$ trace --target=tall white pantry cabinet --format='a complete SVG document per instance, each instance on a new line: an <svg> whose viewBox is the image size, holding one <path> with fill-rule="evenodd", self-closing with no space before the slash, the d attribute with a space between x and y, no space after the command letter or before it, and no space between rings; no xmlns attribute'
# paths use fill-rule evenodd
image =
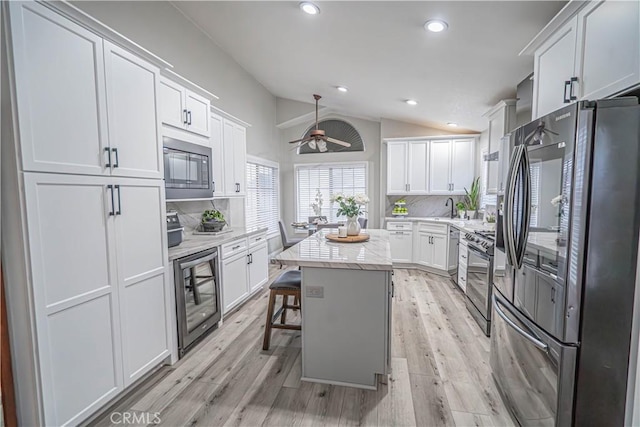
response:
<svg viewBox="0 0 640 427"><path fill-rule="evenodd" d="M9 14L9 70L15 90L10 108L15 146L7 148L3 139L3 195L20 203L3 203L3 240L11 334L19 343L12 356L20 381L16 388L21 425L77 425L168 357L172 346L170 330L170 300L161 142L158 113L159 67L146 60L60 13L55 5L31 2L12 2L2 5Z"/></svg>

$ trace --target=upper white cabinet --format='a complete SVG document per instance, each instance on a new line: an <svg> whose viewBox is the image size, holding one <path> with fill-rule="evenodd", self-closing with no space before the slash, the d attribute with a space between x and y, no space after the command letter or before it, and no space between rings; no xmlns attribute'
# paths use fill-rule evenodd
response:
<svg viewBox="0 0 640 427"><path fill-rule="evenodd" d="M194 133L209 138L210 136L210 100L187 89L175 82L162 77L160 87L160 109L163 124Z"/></svg>
<svg viewBox="0 0 640 427"><path fill-rule="evenodd" d="M434 140L430 142L429 166L428 166L430 194L455 195L465 195L464 189L470 186L474 177L474 163L475 139L471 138L465 138L463 139L439 140Z"/></svg>
<svg viewBox="0 0 640 427"><path fill-rule="evenodd" d="M223 136L224 166L224 187L226 196L244 196L246 193L246 128L240 125L227 119L223 119Z"/></svg>
<svg viewBox="0 0 640 427"><path fill-rule="evenodd" d="M221 197L225 195L224 176L224 164L223 133L223 118L215 114L211 114L210 125L211 132L210 143L212 150L212 154L213 196L216 197Z"/></svg>
<svg viewBox="0 0 640 427"><path fill-rule="evenodd" d="M104 74L103 40L99 36L64 18L42 5L34 2L10 2L12 36L19 129L23 170L101 175L110 173L103 156L104 149L108 147Z"/></svg>
<svg viewBox="0 0 640 427"><path fill-rule="evenodd" d="M534 54L534 79L533 118L540 117L574 101L585 99L593 100L613 96L640 84L640 4L636 1L599 0L587 2L570 17L558 15L555 19L567 21L543 40L535 40L531 43L539 43Z"/></svg>
<svg viewBox="0 0 640 427"><path fill-rule="evenodd" d="M429 141L391 141L387 143L387 194L428 194L427 167Z"/></svg>
<svg viewBox="0 0 640 427"><path fill-rule="evenodd" d="M484 177L485 181L484 184L488 194L495 194L500 191L500 164L499 160L501 156L508 155L508 151L503 153L502 148L502 138L515 127L516 119L516 115L515 108L516 100L502 100L484 115L488 118L488 153L498 153L499 158L487 161L487 176Z"/></svg>
<svg viewBox="0 0 640 427"><path fill-rule="evenodd" d="M112 175L151 178L162 178L162 167L163 155L160 144L160 127L156 110L158 86L159 69L105 40L104 45L106 87L109 139L110 150L106 153L108 163L111 167Z"/></svg>

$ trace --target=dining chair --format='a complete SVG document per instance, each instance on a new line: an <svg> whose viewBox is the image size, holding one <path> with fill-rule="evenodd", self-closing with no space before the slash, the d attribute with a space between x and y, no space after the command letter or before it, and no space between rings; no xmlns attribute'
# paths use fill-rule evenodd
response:
<svg viewBox="0 0 640 427"><path fill-rule="evenodd" d="M358 217L358 221L360 225L361 229L365 229L367 228L368 220L367 218L362 217Z"/></svg>
<svg viewBox="0 0 640 427"><path fill-rule="evenodd" d="M283 249L284 250L291 248L293 246L303 240L303 238L295 238L289 237L284 224L282 221L278 221Z"/></svg>

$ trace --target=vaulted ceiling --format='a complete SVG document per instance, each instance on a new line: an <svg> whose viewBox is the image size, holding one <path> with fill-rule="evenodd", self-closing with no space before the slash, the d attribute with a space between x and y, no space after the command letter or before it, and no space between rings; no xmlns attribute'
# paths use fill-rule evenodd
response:
<svg viewBox="0 0 640 427"><path fill-rule="evenodd" d="M447 129L446 122L457 122L461 129L481 131L487 127L482 115L499 100L515 96L515 86L533 70L533 57L518 57L519 52L567 2L552 1L430 1L424 2L344 1L316 2L322 13L312 16L301 12L297 2L245 1L180 1L173 4L277 97L313 103L312 93L324 95L321 104L344 112L375 119L388 118ZM433 18L444 19L450 27L442 33L427 33L423 27L424 22ZM340 84L349 88L348 93L341 93L334 88ZM416 99L419 105L408 106L405 99Z"/></svg>

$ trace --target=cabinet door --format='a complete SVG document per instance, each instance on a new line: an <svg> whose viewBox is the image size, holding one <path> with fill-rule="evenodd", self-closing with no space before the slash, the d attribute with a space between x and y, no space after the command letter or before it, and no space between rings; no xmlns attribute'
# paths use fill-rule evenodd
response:
<svg viewBox="0 0 640 427"><path fill-rule="evenodd" d="M534 68L533 119L543 116L565 105L564 98L569 96L568 91L565 95L565 82L574 76L574 69L577 28L576 30L577 18L573 18L559 30L534 53Z"/></svg>
<svg viewBox="0 0 640 427"><path fill-rule="evenodd" d="M451 141L449 140L430 141L429 168L429 178L430 194L451 194L451 177L450 173L451 165Z"/></svg>
<svg viewBox="0 0 640 427"><path fill-rule="evenodd" d="M418 233L418 238L417 243L415 249L415 263L426 266L432 266L433 260L433 245L431 242L432 235L424 233Z"/></svg>
<svg viewBox="0 0 640 427"><path fill-rule="evenodd" d="M262 287L268 280L268 247L266 243L259 246L252 248L250 253L249 276L249 286L252 293Z"/></svg>
<svg viewBox="0 0 640 427"><path fill-rule="evenodd" d="M159 70L155 67L126 51L110 43L105 41L105 68L107 95L109 144L112 151L111 155L112 175L148 178L162 178L162 154L160 136L160 126L156 110Z"/></svg>
<svg viewBox="0 0 640 427"><path fill-rule="evenodd" d="M511 141L510 136L504 136L501 140L501 147L499 152L498 167L499 170L497 192L503 194L505 190L509 167L510 161Z"/></svg>
<svg viewBox="0 0 640 427"><path fill-rule="evenodd" d="M209 121L210 113L210 101L203 97L187 90L186 93L186 108L188 112L188 120L187 129L192 132L206 137L210 137L210 119Z"/></svg>
<svg viewBox="0 0 640 427"><path fill-rule="evenodd" d="M234 161L234 123L223 118L223 154L225 167L224 168L224 192L226 196L232 196L237 195L237 188L234 170L235 166Z"/></svg>
<svg viewBox="0 0 640 427"><path fill-rule="evenodd" d="M408 144L408 181L407 181L409 193L418 194L427 194L428 190L427 179L427 169L428 141L423 141L421 142L412 142Z"/></svg>
<svg viewBox="0 0 640 427"><path fill-rule="evenodd" d="M222 296L223 302L223 314L227 312L246 298L249 294L247 274L247 267L248 261L247 252L245 251L239 254L222 261L222 284L223 292Z"/></svg>
<svg viewBox="0 0 640 427"><path fill-rule="evenodd" d="M168 313L169 305L169 282L165 274L168 257L167 253L165 205L163 195L163 187L159 181L151 180L122 180L115 192L116 214L115 218L116 232L116 246L121 317L125 387L129 385L141 377L165 358L169 353Z"/></svg>
<svg viewBox="0 0 640 427"><path fill-rule="evenodd" d="M493 153L500 150L501 146L501 138L503 137L505 130L505 113L504 109L501 109L489 118L489 144L488 153ZM486 190L488 194L496 194L498 190L499 165L497 161L489 161L487 165Z"/></svg>
<svg viewBox="0 0 640 427"><path fill-rule="evenodd" d="M219 116L215 115L211 115L211 120L210 127L211 133L210 142L212 150L212 161L213 191L214 197L220 197L224 195L224 172L225 166L223 144L223 119Z"/></svg>
<svg viewBox="0 0 640 427"><path fill-rule="evenodd" d="M407 142L387 142L387 194L405 194L407 191Z"/></svg>
<svg viewBox="0 0 640 427"><path fill-rule="evenodd" d="M412 245L413 247L412 237L413 233L404 231L390 231L389 234L390 247L392 260L395 262L410 263L412 262Z"/></svg>
<svg viewBox="0 0 640 427"><path fill-rule="evenodd" d="M168 125L181 129L185 128L187 119L185 101L185 89L176 83L166 79L161 79L160 82L159 109L162 123Z"/></svg>
<svg viewBox="0 0 640 427"><path fill-rule="evenodd" d="M466 194L464 188L469 189L473 180L475 175L474 170L474 157L475 139L464 139L462 140L456 140L452 141L451 181L452 185L452 193L462 195Z"/></svg>
<svg viewBox="0 0 640 427"><path fill-rule="evenodd" d="M588 3L578 14L578 29L576 74L579 78L576 94L580 99L598 99L610 96L640 83L640 5L639 1L628 1L602 0Z"/></svg>
<svg viewBox="0 0 640 427"><path fill-rule="evenodd" d="M38 329L37 338L39 369L42 387L42 402L44 409L44 425L77 424L116 396L123 388L121 343L114 239L114 218L108 214L112 208L106 178L73 175L24 173L26 209L31 266L35 321Z"/></svg>
<svg viewBox="0 0 640 427"><path fill-rule="evenodd" d="M103 43L101 38L35 2L9 2L11 21L18 117L23 171L35 171L103 175L109 175L103 149L107 146L106 105L104 79Z"/></svg>
<svg viewBox="0 0 640 427"><path fill-rule="evenodd" d="M431 243L433 255L432 260L431 267L442 270L448 270L448 236L444 235L440 235L434 234L431 239L432 243Z"/></svg>
<svg viewBox="0 0 640 427"><path fill-rule="evenodd" d="M543 273L537 273L537 279L536 310L535 317L536 323L549 333L557 336L560 331L562 313L563 309L561 308L564 295L563 296L562 286L558 285L552 278Z"/></svg>
<svg viewBox="0 0 640 427"><path fill-rule="evenodd" d="M236 195L244 196L246 193L246 129L238 125L234 125L233 152L234 178L234 183L237 184L237 190Z"/></svg>

